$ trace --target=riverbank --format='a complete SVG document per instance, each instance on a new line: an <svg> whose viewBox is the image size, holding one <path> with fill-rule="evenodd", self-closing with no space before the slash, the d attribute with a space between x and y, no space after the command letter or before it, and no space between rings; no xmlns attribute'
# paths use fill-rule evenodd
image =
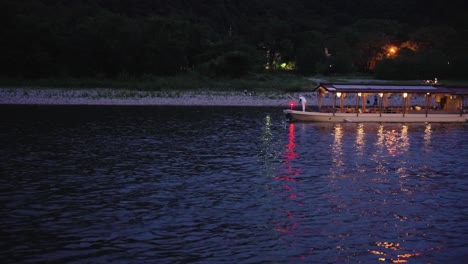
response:
<svg viewBox="0 0 468 264"><path fill-rule="evenodd" d="M0 88L0 104L45 105L164 105L217 106L270 106L287 107L292 98L298 98L297 94L265 93L256 93L252 96L250 93L238 92L203 91L193 92L167 91L163 92L153 91L138 91L118 89L75 89L71 90L65 89L11 88Z"/></svg>
<svg viewBox="0 0 468 264"><path fill-rule="evenodd" d="M257 106L280 107L288 107L291 102L298 104L298 99L300 95L304 95L307 99L307 105L312 106L318 104L317 94L310 92L293 93L269 92L258 92L253 95L249 92L221 91L143 91L120 89L104 89L106 88L92 89L20 88L0 88L0 104L33 105L137 105L200 106ZM326 94L322 100L322 106L332 106L334 97L330 94ZM393 96L389 98L389 106L397 106L401 105L401 98L398 96ZM424 101L424 96L413 96L411 104L418 105L422 105ZM347 96L344 101L345 105L351 106L355 105L356 101L355 96Z"/></svg>

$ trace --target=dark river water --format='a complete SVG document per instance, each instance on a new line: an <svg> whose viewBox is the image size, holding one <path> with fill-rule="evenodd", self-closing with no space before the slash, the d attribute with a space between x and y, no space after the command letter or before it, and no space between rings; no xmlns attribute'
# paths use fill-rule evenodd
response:
<svg viewBox="0 0 468 264"><path fill-rule="evenodd" d="M361 124L287 123L279 108L203 107L24 106L0 106L0 227L0 257L3 263L317 263L463 263L468 257L468 124Z"/></svg>

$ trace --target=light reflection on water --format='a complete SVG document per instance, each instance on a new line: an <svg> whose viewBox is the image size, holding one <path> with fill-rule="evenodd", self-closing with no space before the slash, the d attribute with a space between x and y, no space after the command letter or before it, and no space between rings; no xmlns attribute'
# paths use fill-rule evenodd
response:
<svg viewBox="0 0 468 264"><path fill-rule="evenodd" d="M335 241L334 249L326 249L335 253L335 257L323 257L321 252L325 250L316 244L295 257L293 261L308 259L334 262L376 261L399 263L432 261L440 256L441 261L455 261L452 255L438 254L448 250L447 240L436 240L428 234L434 226L440 206L430 202L435 202L439 196L433 188L434 183L421 181L428 177L440 179L437 174L426 175L425 173L438 168L431 168L431 162L425 161L420 152L431 152L431 124L418 125L352 124L298 124L302 131L306 126L313 132L317 126L328 126L331 137L330 144L325 149L323 143L313 156L307 157L312 159L321 152L330 152L330 173L324 178L328 191L312 199L325 198L316 209L316 203L305 199L299 203L291 204L291 209L304 208L313 209L313 213L306 211L284 210L292 221L283 229L274 229L285 233L293 241L284 246L298 250L294 242L300 241L303 234L314 237L320 241ZM295 124L289 124L289 142L285 145L288 169L297 157L299 165L302 157L296 153L302 149L294 141L298 136ZM321 218L316 216L324 212L326 216L334 216L327 222L317 222L319 229L309 229L302 224ZM294 177L298 177L296 189L306 188L315 183L301 177L296 173ZM460 193L467 188L465 178L458 178L460 186L450 190L466 198L466 194ZM313 166L295 168L296 172L303 170L306 174ZM366 252L355 249L367 244ZM467 166L464 160L458 160L463 168ZM288 186L287 191L291 194L294 189ZM462 232L466 234L467 229L465 225ZM299 198L296 194L288 198ZM466 247L465 243L461 242L461 247ZM438 135L443 138L450 135ZM424 128L420 134L417 130ZM442 144L437 148L445 148ZM447 155L443 159L451 159ZM418 138L419 133L423 138ZM466 152L462 152L466 158ZM466 213L462 218L466 219ZM428 209L433 212L424 211Z"/></svg>
<svg viewBox="0 0 468 264"><path fill-rule="evenodd" d="M91 107L47 108L21 107L5 110L7 117L15 110L15 117L1 119L1 125L9 129L0 131L1 156L0 207L3 244L0 252L5 263L37 262L204 263L285 263L289 262L312 263L374 263L381 262L400 263L457 262L467 256L468 212L468 173L467 126L463 124L290 124L285 122L280 110L273 108L150 108L95 108Z"/></svg>
<svg viewBox="0 0 468 264"><path fill-rule="evenodd" d="M334 164L335 162L336 167L340 167L344 165L344 163L342 159L343 151L342 139L343 135L343 131L342 124L336 124L334 128L334 140L332 148L332 157Z"/></svg>
<svg viewBox="0 0 468 264"><path fill-rule="evenodd" d="M431 128L431 124L428 123L425 125L424 136L425 150L427 151L431 151L431 132L432 134Z"/></svg>

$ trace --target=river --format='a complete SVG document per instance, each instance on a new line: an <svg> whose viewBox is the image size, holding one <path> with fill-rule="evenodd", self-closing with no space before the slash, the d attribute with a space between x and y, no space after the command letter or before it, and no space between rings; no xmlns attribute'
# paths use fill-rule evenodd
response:
<svg viewBox="0 0 468 264"><path fill-rule="evenodd" d="M2 114L0 122L0 190L1 258L3 263L288 263L457 263L468 258L468 124L355 124L287 123L280 109L264 107L60 106L0 106Z"/></svg>

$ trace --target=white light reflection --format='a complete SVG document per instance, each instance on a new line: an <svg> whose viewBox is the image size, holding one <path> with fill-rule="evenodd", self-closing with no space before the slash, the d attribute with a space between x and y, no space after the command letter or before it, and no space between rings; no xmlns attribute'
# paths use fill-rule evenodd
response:
<svg viewBox="0 0 468 264"><path fill-rule="evenodd" d="M388 159L382 157L396 157L408 152L410 145L410 140L408 136L408 125L403 125L400 127L396 127L389 124L385 129L383 125L380 125L377 132L376 151L373 155L374 159L377 163L376 169L378 173L383 175L388 172ZM397 169L397 172L401 175L406 175L406 162L403 162L400 168Z"/></svg>
<svg viewBox="0 0 468 264"><path fill-rule="evenodd" d="M332 152L333 162L337 165L335 166L340 167L344 165L343 159L342 154L343 156L343 146L342 142L343 132L343 128L341 124L336 124L334 128L334 142L332 148Z"/></svg>
<svg viewBox="0 0 468 264"><path fill-rule="evenodd" d="M376 152L374 153L373 157L377 163L376 167L376 171L380 174L385 174L386 169L383 163L384 161L385 160L381 158L385 146L384 141L385 143L385 138L384 129L383 125L379 125L377 132Z"/></svg>
<svg viewBox="0 0 468 264"><path fill-rule="evenodd" d="M265 120L263 128L263 132L261 137L262 145L261 151L261 155L258 156L262 158L265 173L269 176L273 176L276 172L276 163L278 159L279 152L277 144L273 141L273 137L271 129L272 125L271 119L269 115L267 115L264 120Z"/></svg>
<svg viewBox="0 0 468 264"><path fill-rule="evenodd" d="M364 148L365 144L364 139L364 125L362 124L358 124L356 130L356 146L358 151L358 155L362 156L364 153Z"/></svg>
<svg viewBox="0 0 468 264"><path fill-rule="evenodd" d="M398 133L398 130L394 129L387 131L386 136L386 147L389 155L392 156L397 156L399 155L407 152L409 148L408 127L407 125L403 125L401 129L400 133Z"/></svg>
<svg viewBox="0 0 468 264"><path fill-rule="evenodd" d="M395 128L384 129L383 125L380 125L378 131L378 138L376 144L380 151L379 153L382 154L383 151L386 150L390 156L397 156L407 152L409 148L408 125L403 125L399 131Z"/></svg>
<svg viewBox="0 0 468 264"><path fill-rule="evenodd" d="M265 118L265 120L264 131L262 139L264 143L268 144L272 139L271 126L272 126L271 119L269 115L268 114Z"/></svg>
<svg viewBox="0 0 468 264"><path fill-rule="evenodd" d="M376 145L380 148L378 149L382 149L384 145L384 132L383 125L379 125L378 131L377 133L378 137Z"/></svg>
<svg viewBox="0 0 468 264"><path fill-rule="evenodd" d="M426 123L424 132L424 138L425 146L426 150L429 150L431 146L431 140L432 128L430 123Z"/></svg>

